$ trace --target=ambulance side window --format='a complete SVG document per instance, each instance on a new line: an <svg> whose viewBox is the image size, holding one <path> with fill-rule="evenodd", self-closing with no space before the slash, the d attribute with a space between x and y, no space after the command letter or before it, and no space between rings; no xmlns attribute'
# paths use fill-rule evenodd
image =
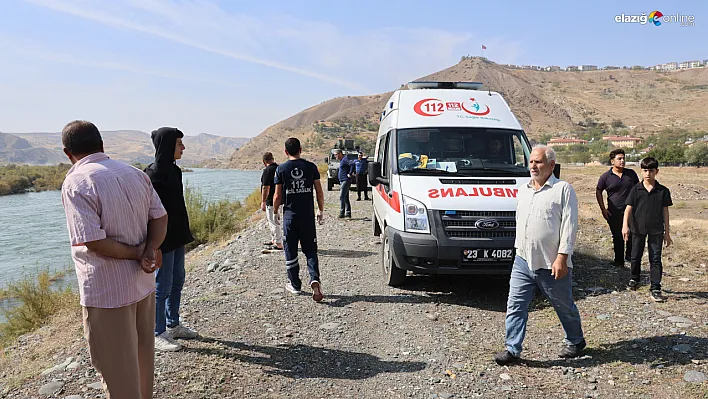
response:
<svg viewBox="0 0 708 399"><path fill-rule="evenodd" d="M524 148L522 145L518 136L512 136L514 155L514 164L517 166L527 166L526 157L525 158Z"/></svg>
<svg viewBox="0 0 708 399"><path fill-rule="evenodd" d="M389 175L390 166L389 166L388 145L389 140L390 132L380 138L379 145L379 152L377 158L381 164L382 168L382 174L381 172L382 177L387 178Z"/></svg>

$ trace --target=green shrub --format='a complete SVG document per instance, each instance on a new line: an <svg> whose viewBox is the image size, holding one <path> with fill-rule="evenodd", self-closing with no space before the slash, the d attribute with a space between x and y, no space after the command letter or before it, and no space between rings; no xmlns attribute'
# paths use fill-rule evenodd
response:
<svg viewBox="0 0 708 399"><path fill-rule="evenodd" d="M18 337L28 332L36 330L48 321L57 311L70 306L79 306L78 295L68 287L57 289L52 287L52 279L46 270L33 277L26 277L21 281L9 284L4 293L6 297L18 302L18 305L3 311L6 321L0 325L0 343L4 346Z"/></svg>
<svg viewBox="0 0 708 399"><path fill-rule="evenodd" d="M247 197L243 202L226 200L210 201L206 200L201 192L188 185L185 188L185 200L192 234L196 240L185 247L188 251L202 244L227 238L244 227L246 220L260 208L260 190L256 190Z"/></svg>

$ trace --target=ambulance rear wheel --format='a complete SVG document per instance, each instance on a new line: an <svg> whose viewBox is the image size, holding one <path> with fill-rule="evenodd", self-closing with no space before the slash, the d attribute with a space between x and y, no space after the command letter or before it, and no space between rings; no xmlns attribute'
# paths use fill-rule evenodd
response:
<svg viewBox="0 0 708 399"><path fill-rule="evenodd" d="M406 270L401 269L396 266L388 233L388 226L383 233L383 241L381 253L381 258L384 281L387 285L395 287L404 284L406 277Z"/></svg>

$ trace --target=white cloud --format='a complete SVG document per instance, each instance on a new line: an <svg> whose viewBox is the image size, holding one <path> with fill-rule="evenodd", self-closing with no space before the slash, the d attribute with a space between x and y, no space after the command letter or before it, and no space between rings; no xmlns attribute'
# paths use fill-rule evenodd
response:
<svg viewBox="0 0 708 399"><path fill-rule="evenodd" d="M333 23L300 19L275 12L260 16L226 12L214 2L202 0L111 0L23 0L27 2L97 22L103 25L140 32L226 57L270 67L344 87L358 94L370 94L373 87L395 88L406 80L429 74L457 62L461 55L470 53L467 48L479 48L479 44L472 41L473 35L469 32L458 32L427 28L382 27L347 33ZM500 54L503 59L513 58L515 51L513 44L505 46L510 50ZM498 44L497 49L505 42L500 39L493 39L484 44Z"/></svg>
<svg viewBox="0 0 708 399"><path fill-rule="evenodd" d="M53 62L84 67L115 70L163 78L213 84L223 86L228 86L240 88L246 86L227 80L220 80L197 76L187 75L169 71L163 68L153 69L133 63L118 62L110 60L111 56L91 55L91 57L70 55L65 52L56 52L38 43L14 38L8 38L0 36L0 48L4 49L0 57L10 58L18 55L29 59Z"/></svg>

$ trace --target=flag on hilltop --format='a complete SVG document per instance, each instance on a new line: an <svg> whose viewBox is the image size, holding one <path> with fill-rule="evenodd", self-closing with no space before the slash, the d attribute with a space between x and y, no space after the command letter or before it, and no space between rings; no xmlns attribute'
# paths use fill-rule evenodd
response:
<svg viewBox="0 0 708 399"><path fill-rule="evenodd" d="M487 49L485 45L482 45L482 49L485 50Z"/></svg>

